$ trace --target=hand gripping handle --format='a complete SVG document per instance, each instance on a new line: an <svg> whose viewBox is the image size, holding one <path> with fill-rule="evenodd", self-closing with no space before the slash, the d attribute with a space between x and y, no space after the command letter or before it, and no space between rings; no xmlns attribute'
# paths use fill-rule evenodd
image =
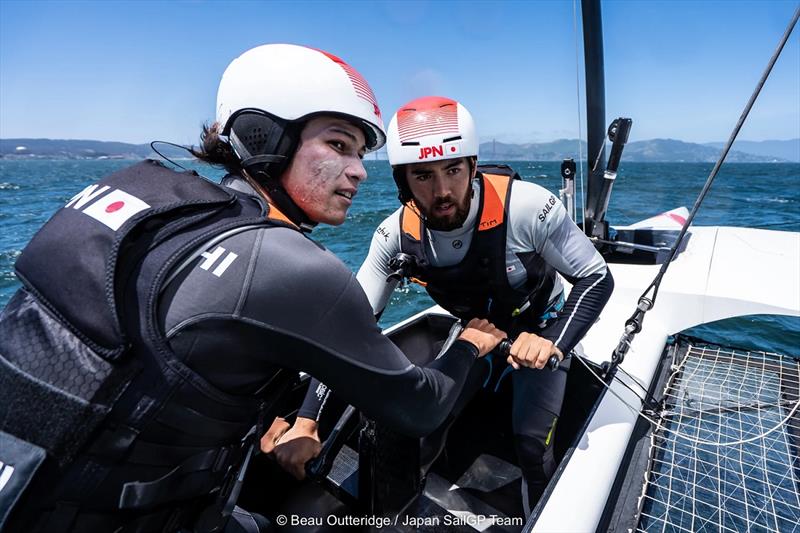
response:
<svg viewBox="0 0 800 533"><path fill-rule="evenodd" d="M510 354L511 347L515 341L511 339L505 338L499 343L497 347L497 351L503 358L507 358ZM552 371L556 371L559 367L560 361L557 355L552 355L549 359L546 366L548 368Z"/></svg>

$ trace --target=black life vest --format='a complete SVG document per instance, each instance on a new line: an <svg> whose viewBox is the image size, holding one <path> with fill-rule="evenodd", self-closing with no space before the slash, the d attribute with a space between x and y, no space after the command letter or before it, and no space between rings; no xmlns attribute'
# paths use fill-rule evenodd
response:
<svg viewBox="0 0 800 533"><path fill-rule="evenodd" d="M506 269L506 244L508 205L513 181L521 177L507 165L480 165L477 176L481 181L479 211L470 247L462 261L455 265L444 267L433 267L427 257L424 239L424 224L412 202L404 207L400 217L401 235L401 252L417 257L416 265L410 273L410 279L423 285L433 300L455 316L463 319L486 318L510 333L517 327L531 328L535 323L535 317L547 306L553 286L555 271L534 252L522 258L527 276L527 282L520 288L514 288L509 284Z"/></svg>
<svg viewBox="0 0 800 533"><path fill-rule="evenodd" d="M166 278L181 261L217 235L268 225L289 225L285 218L256 199L208 182L192 172L178 173L150 160L114 173L79 193L51 218L26 246L15 267L23 285L0 315L0 431L47 454L16 512L22 517L33 509L46 509L38 523L39 530L111 531L126 523L122 531L170 530L193 525L199 512L224 494L239 465L258 440L252 436L242 441L261 417L272 417L275 403L297 374L282 370L254 396L238 397L217 389L179 360L158 326L157 302Z"/></svg>

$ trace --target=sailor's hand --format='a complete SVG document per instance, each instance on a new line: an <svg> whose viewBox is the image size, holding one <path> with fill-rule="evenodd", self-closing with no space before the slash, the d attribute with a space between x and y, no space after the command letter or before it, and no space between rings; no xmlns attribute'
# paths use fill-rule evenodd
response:
<svg viewBox="0 0 800 533"><path fill-rule="evenodd" d="M263 453L267 454L272 453L278 441L287 431L291 426L286 420L280 417L276 417L270 427L260 440L260 448Z"/></svg>
<svg viewBox="0 0 800 533"><path fill-rule="evenodd" d="M460 335L459 339L468 341L476 346L479 351L479 357L483 357L498 345L507 335L485 319L471 319Z"/></svg>
<svg viewBox="0 0 800 533"><path fill-rule="evenodd" d="M563 355L553 342L549 340L531 333L523 332L516 339L511 348L507 361L513 368L518 369L524 367L542 369L546 366L551 356L556 355L560 361L563 360Z"/></svg>
<svg viewBox="0 0 800 533"><path fill-rule="evenodd" d="M315 420L298 417L295 423L278 441L274 449L274 456L280 466L298 480L304 479L306 474L305 469L306 463L319 455L321 448L320 439L318 435L318 426Z"/></svg>

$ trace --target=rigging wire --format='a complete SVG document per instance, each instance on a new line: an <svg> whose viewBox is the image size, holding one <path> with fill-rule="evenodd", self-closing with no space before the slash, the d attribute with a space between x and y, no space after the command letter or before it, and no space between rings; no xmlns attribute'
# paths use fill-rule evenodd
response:
<svg viewBox="0 0 800 533"><path fill-rule="evenodd" d="M800 5L795 11L793 16L759 81L749 99L721 154L708 177L698 197L670 251L668 258L665 260L656 276L639 298L636 310L626 322L624 332L612 355L612 360L610 369L617 368L629 349L635 335L641 331L645 313L654 307L662 279L675 256L702 203L728 154L743 125L793 30L800 16Z"/></svg>
<svg viewBox="0 0 800 533"><path fill-rule="evenodd" d="M658 403L657 401L640 382L637 378L626 371L620 367L619 370L624 374L634 383L641 389L645 396L642 399L643 403L650 401L656 404ZM625 382L619 381L623 384Z"/></svg>
<svg viewBox="0 0 800 533"><path fill-rule="evenodd" d="M576 69L576 96L578 115L578 154L581 201L581 216L580 220L585 220L586 202L586 196L584 192L584 174L582 144L582 122L580 98L581 91L580 80L580 60L578 35L577 0L573 0L573 25L575 41L575 47L576 59L575 63ZM575 221L577 224L578 218L576 213Z"/></svg>
<svg viewBox="0 0 800 533"><path fill-rule="evenodd" d="M755 89L745 107L720 156L712 170L686 221L683 226L680 233L673 246L669 256L662 266L657 276L642 296L644 297L651 287L654 289L651 308L655 303L660 283L670 263L674 258L681 243L698 210L721 167L753 106L773 68L800 16L800 6L795 12L778 46L772 56Z"/></svg>

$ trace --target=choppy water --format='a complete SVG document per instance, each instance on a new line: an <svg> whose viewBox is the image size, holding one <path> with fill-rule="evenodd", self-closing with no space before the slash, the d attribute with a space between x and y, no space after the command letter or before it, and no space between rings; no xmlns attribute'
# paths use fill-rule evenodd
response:
<svg viewBox="0 0 800 533"><path fill-rule="evenodd" d="M90 182L131 163L117 160L23 161L0 160L0 307L5 304L19 284L13 272L13 264L23 248L35 232L53 213ZM800 164L725 164L694 224L744 226L782 230L800 231ZM628 224L682 205L691 207L711 169L711 164L679 163L624 163L615 184L607 218L614 224ZM337 228L319 227L313 235L332 250L352 269L356 270L366 255L372 233L378 224L398 206L388 163L381 161L366 161L369 178L361 188L345 224ZM732 319L694 329L690 333L723 343L800 355L800 319L768 316ZM429 306L431 302L422 290L415 286L396 291L381 323L387 325ZM561 183L559 162L512 162L512 166L526 179L556 192ZM222 173L205 166L195 166L205 176L219 179ZM758 284L759 280L742 280L742 283Z"/></svg>

